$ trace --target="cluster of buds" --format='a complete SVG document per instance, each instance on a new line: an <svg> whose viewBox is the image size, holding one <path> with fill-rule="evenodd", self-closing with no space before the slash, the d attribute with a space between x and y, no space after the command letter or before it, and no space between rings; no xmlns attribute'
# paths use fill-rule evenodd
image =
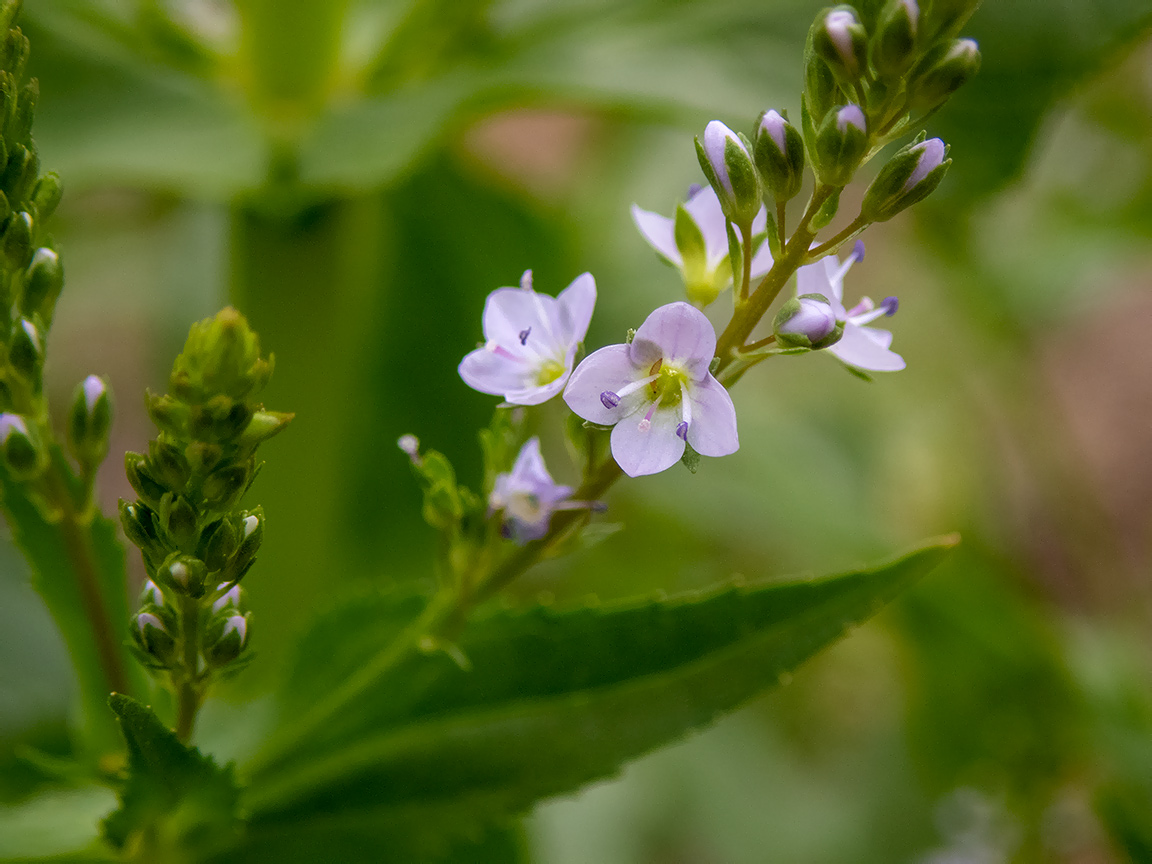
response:
<svg viewBox="0 0 1152 864"><path fill-rule="evenodd" d="M260 507L245 511L238 506L258 470L256 448L285 427L293 415L266 411L254 400L272 375L272 361L261 358L258 339L239 312L228 307L216 316L193 325L182 354L177 358L170 379L170 395L147 394L148 411L160 431L145 454L126 453L126 474L138 497L135 502L120 501L120 518L126 537L139 548L149 578L132 631L142 661L152 669L173 670L186 681L236 661L248 643L248 624L238 583L252 566L264 535L264 516Z"/></svg>

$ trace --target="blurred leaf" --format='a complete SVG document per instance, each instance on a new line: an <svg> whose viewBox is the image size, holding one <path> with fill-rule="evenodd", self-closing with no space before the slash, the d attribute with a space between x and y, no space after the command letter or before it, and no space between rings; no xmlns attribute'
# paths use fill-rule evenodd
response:
<svg viewBox="0 0 1152 864"><path fill-rule="evenodd" d="M105 836L116 848L123 848L133 838L144 838L141 842L152 845L154 855L150 860L175 860L164 855L216 847L231 839L238 825L236 811L239 794L230 765L222 769L212 759L185 745L156 716L151 709L124 695L114 693L108 702L118 718L128 749L128 777L121 794L121 806L104 821Z"/></svg>
<svg viewBox="0 0 1152 864"><path fill-rule="evenodd" d="M122 643L129 616L124 552L112 522L97 513L91 524L72 533L61 522L47 523L39 510L26 496L24 487L11 481L7 474L0 474L0 489L15 540L32 567L32 583L44 601L68 647L79 684L83 722L91 747L98 753L119 748L119 738L107 710L107 695L114 689L142 689L142 676L136 663ZM99 649L100 641L85 611L89 604L78 578L74 561L79 558L90 564L104 618L110 625L117 651L102 662ZM58 449L53 455L60 477L72 478ZM109 663L116 666L114 673L108 670Z"/></svg>
<svg viewBox="0 0 1152 864"><path fill-rule="evenodd" d="M978 40L983 58L981 70L930 123L933 132L951 144L956 170L931 199L939 213L969 207L1020 175L1042 122L1055 101L1141 37L1152 22L1152 10L1146 0L1097 0L1090 5L1074 0L1019 0L1009 3L985 2L961 33Z"/></svg>
<svg viewBox="0 0 1152 864"><path fill-rule="evenodd" d="M540 798L565 793L615 772L625 762L707 723L764 689L785 680L794 667L864 619L942 560L957 541L948 537L878 567L811 581L732 586L670 600L640 601L566 611L537 607L525 611L495 613L471 622L457 642L472 667L467 672L443 654L417 655L397 665L372 693L333 722L312 746L254 776L248 804L256 837L280 831L310 831L316 822L370 820L402 831L433 823L447 827L466 818L522 811ZM418 609L417 600L386 596L358 601L321 621L300 648L304 660L289 685L288 706L316 699L387 645L400 622Z"/></svg>
<svg viewBox="0 0 1152 864"><path fill-rule="evenodd" d="M114 805L114 794L101 786L51 792L14 807L0 807L0 862L51 860L74 862L111 861L112 857L100 850L97 823Z"/></svg>

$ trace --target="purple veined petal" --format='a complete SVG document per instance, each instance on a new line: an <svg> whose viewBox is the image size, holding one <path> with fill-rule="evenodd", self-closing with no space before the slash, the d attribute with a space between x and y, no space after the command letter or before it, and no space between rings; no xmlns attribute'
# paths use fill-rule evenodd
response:
<svg viewBox="0 0 1152 864"><path fill-rule="evenodd" d="M712 457L724 456L736 452L739 447L736 415L733 403L727 389L710 374L703 380L689 387L688 396L692 403L692 420L687 431L687 442L700 454Z"/></svg>
<svg viewBox="0 0 1152 864"><path fill-rule="evenodd" d="M674 220L656 213L642 209L638 205L632 204L631 214L636 227L657 253L676 266L682 266L682 257L675 243Z"/></svg>
<svg viewBox="0 0 1152 864"><path fill-rule="evenodd" d="M843 336L839 341L825 350L832 354L844 363L861 369L873 371L900 371L907 365L901 356L891 351L873 338L865 331L872 328L863 328L849 323L845 325Z"/></svg>
<svg viewBox="0 0 1152 864"><path fill-rule="evenodd" d="M769 243L766 236L752 258L751 267L751 278L755 280L759 279L766 275L771 269L774 262Z"/></svg>
<svg viewBox="0 0 1152 864"><path fill-rule="evenodd" d="M709 186L705 186L691 196L684 206L698 226L704 238L707 264L711 271L728 253L728 245L726 221L715 191Z"/></svg>
<svg viewBox="0 0 1152 864"><path fill-rule="evenodd" d="M553 317L556 299L547 295L541 295L529 290L507 287L497 289L487 296L483 317L483 330L485 339L519 354L520 334L529 329L535 343L542 339L545 345L551 344L555 321L542 319L542 314L549 318ZM530 353L534 355L543 353L532 348Z"/></svg>
<svg viewBox="0 0 1152 864"><path fill-rule="evenodd" d="M584 340L592 317L597 297L596 285L593 276L586 272L579 276L556 297L556 304L561 332L557 334L568 344L564 347L573 347ZM571 367L571 359L566 366Z"/></svg>
<svg viewBox="0 0 1152 864"><path fill-rule="evenodd" d="M569 378L570 373L566 372L557 379L544 385L535 385L508 390L498 394L504 396L506 402L515 405L531 406L542 404L562 392Z"/></svg>
<svg viewBox="0 0 1152 864"><path fill-rule="evenodd" d="M615 393L635 381L644 378L648 370L639 370L631 359L628 345L620 344L603 347L587 356L573 372L563 396L564 400L574 413L588 421L604 425L615 424L638 406L645 397L639 393L624 399L614 408L607 407L601 399L601 394L607 392Z"/></svg>
<svg viewBox="0 0 1152 864"><path fill-rule="evenodd" d="M647 424L643 423L644 414L637 412L619 422L612 431L610 441L613 457L624 472L631 477L658 473L667 469L681 459L686 443L677 435L676 430L680 422L680 414L675 408L667 407L653 411Z"/></svg>
<svg viewBox="0 0 1152 864"><path fill-rule="evenodd" d="M633 363L647 374L647 370L659 359L680 364L694 381L705 377L715 352L716 338L712 324L703 313L689 304L681 301L660 307L651 313L636 332L635 337L629 348Z"/></svg>
<svg viewBox="0 0 1152 864"><path fill-rule="evenodd" d="M529 389L534 366L525 361L520 361L501 356L486 348L481 347L471 352L463 358L458 368L459 375L469 387L483 393L502 396L508 393Z"/></svg>
<svg viewBox="0 0 1152 864"><path fill-rule="evenodd" d="M523 445L514 463L509 477L516 483L517 488L526 488L540 486L553 486L554 484L542 457L539 438L534 436Z"/></svg>
<svg viewBox="0 0 1152 864"><path fill-rule="evenodd" d="M860 329L863 334L881 347L889 350L894 339L891 331L879 328L861 326Z"/></svg>

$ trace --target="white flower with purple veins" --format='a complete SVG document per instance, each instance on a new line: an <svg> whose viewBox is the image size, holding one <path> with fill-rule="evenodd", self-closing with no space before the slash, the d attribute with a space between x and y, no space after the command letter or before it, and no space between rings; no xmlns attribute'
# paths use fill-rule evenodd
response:
<svg viewBox="0 0 1152 864"><path fill-rule="evenodd" d="M615 426L610 437L612 454L623 471L632 477L661 472L682 459L686 443L703 456L723 456L735 452L739 446L734 406L728 392L708 371L717 345L712 323L697 309L683 301L658 308L644 321L630 344L607 346L588 356L575 370L563 397L574 413L593 423Z"/></svg>
<svg viewBox="0 0 1152 864"><path fill-rule="evenodd" d="M484 346L469 353L459 365L459 373L467 385L481 392L501 396L509 403L521 405L541 404L561 392L571 373L577 350L587 331L596 299L596 285L590 273L583 273L556 297L538 294L532 288L531 271L526 271L518 288L500 288L488 295L483 315Z"/></svg>
<svg viewBox="0 0 1152 864"><path fill-rule="evenodd" d="M675 219L645 210L634 204L631 211L636 226L647 241L660 256L681 271L691 301L703 306L712 302L732 281L726 220L715 191L709 186L691 188L684 209L697 230L693 233L696 240L678 234ZM763 239L751 262L751 278L756 281L768 273L773 263L768 243ZM762 207L752 223L753 237L764 235L767 227L767 211ZM698 245L701 239L703 244L702 251Z"/></svg>
<svg viewBox="0 0 1152 864"><path fill-rule="evenodd" d="M867 296L850 309L845 309L843 302L843 278L853 265L864 259L864 243L858 240L852 252L842 264L834 254L797 269L797 291L799 295L821 294L828 298L837 320L844 323L843 335L838 342L824 349L849 366L872 371L896 371L904 369L906 364L901 356L890 350L893 337L890 331L868 326L873 321L881 317L894 315L899 305L896 297L889 297L876 306Z"/></svg>
<svg viewBox="0 0 1152 864"><path fill-rule="evenodd" d="M556 484L549 473L542 458L539 439L535 437L524 443L510 472L497 475L489 500L490 512L504 511L504 535L522 544L547 535L552 513L556 510L586 508L592 506L584 502L568 501L573 491L572 487Z"/></svg>

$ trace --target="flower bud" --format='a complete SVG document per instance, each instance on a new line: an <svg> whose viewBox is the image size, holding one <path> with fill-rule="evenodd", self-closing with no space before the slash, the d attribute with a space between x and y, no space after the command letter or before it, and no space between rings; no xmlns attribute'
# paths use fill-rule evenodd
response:
<svg viewBox="0 0 1152 864"><path fill-rule="evenodd" d="M205 564L210 572L222 571L235 552L239 542L238 532L229 518L225 517L207 526L202 532L197 548L197 555Z"/></svg>
<svg viewBox="0 0 1152 864"><path fill-rule="evenodd" d="M163 435L149 442L149 455L147 461L149 473L163 486L169 491L177 493L183 492L191 476L191 469L183 450Z"/></svg>
<svg viewBox="0 0 1152 864"><path fill-rule="evenodd" d="M156 578L159 583L181 594L195 598L203 596L205 588L206 569L203 563L194 557L177 553L169 557L157 571Z"/></svg>
<svg viewBox="0 0 1152 864"><path fill-rule="evenodd" d="M920 17L920 11L916 0L889 0L881 12L871 50L872 62L882 78L892 81L903 75L913 64L916 54L916 43Z"/></svg>
<svg viewBox="0 0 1152 864"><path fill-rule="evenodd" d="M63 285L63 272L57 253L50 248L42 247L35 251L25 276L24 285L19 306L22 313L30 317L35 313L39 313L43 320L50 321Z"/></svg>
<svg viewBox="0 0 1152 864"><path fill-rule="evenodd" d="M844 99L832 71L826 62L812 51L807 51L805 62L805 85L803 101L814 125L818 126L830 110Z"/></svg>
<svg viewBox="0 0 1152 864"><path fill-rule="evenodd" d="M890 219L898 213L928 196L938 186L951 163L947 158L948 148L940 138L918 140L897 152L880 171L866 192L861 209L861 217L870 222L881 222Z"/></svg>
<svg viewBox="0 0 1152 864"><path fill-rule="evenodd" d="M44 357L43 341L39 330L33 322L26 318L22 318L13 323L9 339L9 364L26 381L34 382L38 380L40 370Z"/></svg>
<svg viewBox="0 0 1152 864"><path fill-rule="evenodd" d="M706 127L702 141L697 137L696 146L700 165L717 195L726 218L730 221L743 226L750 225L762 206L762 193L760 179L747 144L734 132L720 121L712 120Z"/></svg>
<svg viewBox="0 0 1152 864"><path fill-rule="evenodd" d="M36 151L19 143L12 146L7 164L0 179L0 184L7 192L9 198L14 204L26 201L29 197L39 172L39 158ZM31 105L27 99L35 95L26 87L20 96L15 117L10 118L6 131L8 140L21 140L21 127L27 126L30 131L31 123ZM19 263L21 267L26 266L28 262L27 257Z"/></svg>
<svg viewBox="0 0 1152 864"><path fill-rule="evenodd" d="M140 606L146 606L165 607L165 599L161 589L157 583L148 578L143 585L139 601Z"/></svg>
<svg viewBox="0 0 1152 864"><path fill-rule="evenodd" d="M227 510L241 497L246 490L251 479L254 465L252 459L226 464L215 469L202 483L202 493L206 507L215 510Z"/></svg>
<svg viewBox="0 0 1152 864"><path fill-rule="evenodd" d="M141 500L148 504L154 509L158 509L167 490L153 477L148 468L144 457L140 454L129 451L125 453L125 474L130 484Z"/></svg>
<svg viewBox="0 0 1152 864"><path fill-rule="evenodd" d="M146 406L149 416L154 424L162 431L166 432L178 439L184 437L187 430L189 418L189 409L185 404L168 395L157 396L150 391L146 391Z"/></svg>
<svg viewBox="0 0 1152 864"><path fill-rule="evenodd" d="M198 527L198 515L190 502L182 496L168 492L162 498L157 513L159 526L170 538L173 544L182 548L187 548L196 540Z"/></svg>
<svg viewBox="0 0 1152 864"><path fill-rule="evenodd" d="M785 117L771 109L762 115L758 124L754 146L755 162L764 184L777 202L786 202L799 193L803 182L805 159L803 140L798 130L789 123Z"/></svg>
<svg viewBox="0 0 1152 864"><path fill-rule="evenodd" d="M236 614L234 609L225 608L223 612L210 619L205 635L204 657L214 667L224 666L238 658L248 643L250 613L246 615Z"/></svg>
<svg viewBox="0 0 1152 864"><path fill-rule="evenodd" d="M121 499L119 503L119 509L121 524L128 540L138 547L145 550L153 548L158 542L158 538L155 524L155 515L151 509L144 505L127 502Z"/></svg>
<svg viewBox="0 0 1152 864"><path fill-rule="evenodd" d="M293 413L258 411L253 414L237 441L241 447L255 447L282 431L294 417Z"/></svg>
<svg viewBox="0 0 1152 864"><path fill-rule="evenodd" d="M216 614L228 609L240 611L245 603L245 593L241 585L224 582L218 585L216 590L223 593L212 603L212 612Z"/></svg>
<svg viewBox="0 0 1152 864"><path fill-rule="evenodd" d="M783 305L774 320L774 331L778 344L787 347L799 347L815 349L825 348L839 341L843 333L843 322L838 322L835 312L827 298L820 294L805 294L791 299Z"/></svg>
<svg viewBox="0 0 1152 864"><path fill-rule="evenodd" d="M0 413L0 451L5 467L15 480L29 480L39 475L43 467L43 459L38 446L23 417L16 413Z"/></svg>
<svg viewBox="0 0 1152 864"><path fill-rule="evenodd" d="M99 376L90 375L75 389L68 421L68 445L73 455L85 470L91 472L104 460L108 450L112 411L107 386Z"/></svg>
<svg viewBox="0 0 1152 864"><path fill-rule="evenodd" d="M939 106L952 94L978 72L981 60L980 53L976 42L970 39L961 39L941 46L930 52L912 71L908 87L911 108L922 111L929 111Z"/></svg>
<svg viewBox="0 0 1152 864"><path fill-rule="evenodd" d="M172 664L176 653L176 642L169 627L154 607L147 611L143 611L134 616L131 633L139 649L161 668L166 668Z"/></svg>
<svg viewBox="0 0 1152 864"><path fill-rule="evenodd" d="M262 508L258 508L242 516L239 527L239 545L236 551L223 574L228 581L237 582L252 564L263 540L264 526L264 516Z"/></svg>
<svg viewBox="0 0 1152 864"><path fill-rule="evenodd" d="M7 261L10 269L17 270L22 269L28 265L32 254L32 244L33 224L31 215L23 211L13 215L3 230L3 236L0 240L0 250Z"/></svg>
<svg viewBox="0 0 1152 864"><path fill-rule="evenodd" d="M838 6L822 12L813 26L812 47L816 54L826 62L836 77L847 83L855 82L866 68L868 36L851 6Z"/></svg>
<svg viewBox="0 0 1152 864"><path fill-rule="evenodd" d="M47 220L55 211L62 197L63 191L59 176L50 172L39 178L32 194L32 201L35 205L37 214L41 220Z"/></svg>
<svg viewBox="0 0 1152 864"><path fill-rule="evenodd" d="M863 110L857 105L849 104L829 113L816 134L816 169L822 181L828 185L841 187L848 184L867 151L868 145L867 122Z"/></svg>

